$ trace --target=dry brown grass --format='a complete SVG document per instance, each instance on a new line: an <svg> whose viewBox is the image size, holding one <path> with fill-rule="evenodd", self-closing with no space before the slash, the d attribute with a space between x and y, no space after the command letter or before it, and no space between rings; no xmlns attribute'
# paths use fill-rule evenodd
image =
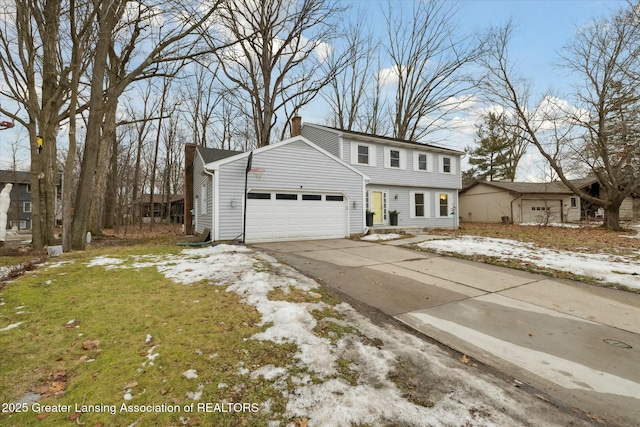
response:
<svg viewBox="0 0 640 427"><path fill-rule="evenodd" d="M141 238L150 238L161 237L178 236L182 235L182 224L143 224L141 225L130 225L127 227L122 226L117 229L107 229L103 230L104 235L109 237L128 238L136 239Z"/></svg>
<svg viewBox="0 0 640 427"><path fill-rule="evenodd" d="M615 232L606 230L596 226L592 227L572 228L549 226L531 226L509 225L490 223L476 223L462 222L459 230L443 229L432 230L432 234L451 235L455 236L470 235L507 239L534 243L538 246L561 250L599 253L600 252L619 254L640 250L640 239L625 237L637 235L637 231L629 231Z"/></svg>

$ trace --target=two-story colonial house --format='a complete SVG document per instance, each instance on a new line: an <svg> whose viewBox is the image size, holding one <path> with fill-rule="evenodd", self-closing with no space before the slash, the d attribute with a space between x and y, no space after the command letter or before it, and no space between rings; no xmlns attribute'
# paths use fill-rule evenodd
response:
<svg viewBox="0 0 640 427"><path fill-rule="evenodd" d="M450 227L458 225L458 191L461 187L460 160L463 152L439 147L432 145L338 129L309 123L305 123L301 129L301 135L365 173L370 179L366 186L366 209L374 213L373 226L388 226L390 222L390 212L398 212L398 226L411 227Z"/></svg>
<svg viewBox="0 0 640 427"><path fill-rule="evenodd" d="M215 241L239 240L247 243L346 237L367 232L370 228L366 222L367 212L373 212L373 226L388 226L393 211L399 211L399 227L451 227L457 225L457 191L461 187L460 158L463 152L396 139L345 131L312 124L302 126L298 117L292 124L292 138L245 153L207 148L188 144L185 148L185 229L187 233L208 234Z"/></svg>

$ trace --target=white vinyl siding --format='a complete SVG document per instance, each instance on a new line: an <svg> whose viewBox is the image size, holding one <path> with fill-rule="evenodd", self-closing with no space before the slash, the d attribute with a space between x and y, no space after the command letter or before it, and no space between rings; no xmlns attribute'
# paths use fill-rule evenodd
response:
<svg viewBox="0 0 640 427"><path fill-rule="evenodd" d="M410 213L409 217L413 219L416 218L430 218L429 193L430 192L411 191L409 200L410 204Z"/></svg>
<svg viewBox="0 0 640 427"><path fill-rule="evenodd" d="M296 141L282 145L278 143L272 144L268 150L259 149L253 152L253 168L261 168L265 170L259 177L252 173L248 174L248 191L252 193L276 193L324 194L326 203L339 203L347 211L349 233L361 233L364 228L364 216L363 209L364 203L363 178L347 166L331 158L301 141ZM217 174L220 184L216 198L219 208L218 220L219 226L218 240L231 240L241 236L243 223L244 178L247 159L246 156L221 165ZM326 199L326 195L344 195L343 203ZM276 207L287 205L288 200L278 200ZM232 198L240 202L234 207L230 206ZM315 203L312 199L304 205ZM249 206L255 206L254 202L250 202Z"/></svg>
<svg viewBox="0 0 640 427"><path fill-rule="evenodd" d="M200 189L200 198L199 202L200 212L201 215L207 215L208 213L208 182L205 182L201 188Z"/></svg>
<svg viewBox="0 0 640 427"><path fill-rule="evenodd" d="M392 147L384 147L384 167L391 169L406 169L406 150L398 148Z"/></svg>
<svg viewBox="0 0 640 427"><path fill-rule="evenodd" d="M413 170L423 172L433 172L433 155L430 153L422 152L415 150L413 152Z"/></svg>
<svg viewBox="0 0 640 427"><path fill-rule="evenodd" d="M359 143L355 142L351 142L351 164L370 166L376 167L376 146L372 144Z"/></svg>

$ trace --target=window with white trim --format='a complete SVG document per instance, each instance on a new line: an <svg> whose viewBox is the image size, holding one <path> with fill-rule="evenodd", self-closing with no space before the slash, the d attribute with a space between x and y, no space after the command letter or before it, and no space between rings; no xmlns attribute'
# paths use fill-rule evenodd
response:
<svg viewBox="0 0 640 427"><path fill-rule="evenodd" d="M389 159L390 163L390 167L395 168L400 168L400 151L398 150L390 150L390 155Z"/></svg>
<svg viewBox="0 0 640 427"><path fill-rule="evenodd" d="M570 207L573 208L577 208L577 197L573 196L571 196L570 199Z"/></svg>
<svg viewBox="0 0 640 427"><path fill-rule="evenodd" d="M449 205L449 195L446 193L440 193L439 196L439 216L442 217L448 216L449 213L448 209Z"/></svg>
<svg viewBox="0 0 640 427"><path fill-rule="evenodd" d="M400 169L406 169L406 150L398 148L384 147L384 164L385 168Z"/></svg>
<svg viewBox="0 0 640 427"><path fill-rule="evenodd" d="M413 170L416 171L428 172L432 172L432 155L429 153L421 152L417 150L413 152Z"/></svg>
<svg viewBox="0 0 640 427"><path fill-rule="evenodd" d="M368 144L352 142L351 145L351 164L374 166L376 165L376 153L375 146L371 144Z"/></svg>
<svg viewBox="0 0 640 427"><path fill-rule="evenodd" d="M358 145L358 157L357 162L360 164L369 164L369 147L367 146L362 145Z"/></svg>
<svg viewBox="0 0 640 427"><path fill-rule="evenodd" d="M23 202L23 212L31 212L32 210L31 202Z"/></svg>
<svg viewBox="0 0 640 427"><path fill-rule="evenodd" d="M429 212L429 192L410 192L410 218L426 218L430 217Z"/></svg>
<svg viewBox="0 0 640 427"><path fill-rule="evenodd" d="M439 165L439 169L440 173L449 174L454 174L456 173L455 166L454 157L442 155L440 156Z"/></svg>
<svg viewBox="0 0 640 427"><path fill-rule="evenodd" d="M435 195L435 201L436 205L435 207L436 217L441 218L450 217L453 213L455 206L454 194L450 193L442 192L437 192Z"/></svg>

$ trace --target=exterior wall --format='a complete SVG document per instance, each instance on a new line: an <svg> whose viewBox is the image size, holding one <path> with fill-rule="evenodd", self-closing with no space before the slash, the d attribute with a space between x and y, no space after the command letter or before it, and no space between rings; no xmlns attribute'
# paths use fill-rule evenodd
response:
<svg viewBox="0 0 640 427"><path fill-rule="evenodd" d="M200 155L196 153L194 164L194 169L193 173L194 179L193 195L194 205L194 229L195 233L199 234L203 233L204 229L208 227L212 230L213 210L212 180L210 175L204 173L204 164ZM203 213L202 208L202 200L201 196L203 191L205 191L207 195L207 206L206 213ZM189 215L188 211L186 214Z"/></svg>
<svg viewBox="0 0 640 427"><path fill-rule="evenodd" d="M340 137L334 132L308 125L302 127L301 135L315 144L319 146L333 155L341 159L340 148Z"/></svg>
<svg viewBox="0 0 640 427"><path fill-rule="evenodd" d="M503 216L507 216L516 223L520 222L520 210L514 208L513 214L511 203L515 196L504 190L481 184L479 184L459 195L460 204L459 215L462 221L477 222L501 222Z"/></svg>
<svg viewBox="0 0 640 427"><path fill-rule="evenodd" d="M405 227L440 228L450 228L458 226L458 203L459 205L457 190L429 187L388 186L373 184L367 185L367 192L378 191L386 192L387 196L387 212L394 210L399 212L398 217L398 226ZM414 206L412 202L412 197L415 192L425 193L426 197L425 218L416 218L412 213ZM449 200L448 215L444 217L440 217L438 212L437 199L440 193L445 193L449 195ZM389 225L388 213L385 219L383 225ZM456 213L452 214L454 207Z"/></svg>
<svg viewBox="0 0 640 427"><path fill-rule="evenodd" d="M633 220L634 218L634 212L633 199L630 197L626 197L623 201L620 207L620 212L619 212L621 221L622 220Z"/></svg>
<svg viewBox="0 0 640 427"><path fill-rule="evenodd" d="M261 189L280 189L293 191L332 192L344 193L348 200L349 212L349 228L351 234L364 232L364 211L363 188L364 182L362 176L301 141L297 141L254 154L252 162L252 168L261 168L265 170L260 178L248 173L247 187L249 191ZM235 239L242 234L244 193L244 180L247 161L247 156L221 165L220 170L216 172L219 183L218 211L219 219L219 235L216 240L230 240ZM352 208L355 201L356 208Z"/></svg>
<svg viewBox="0 0 640 427"><path fill-rule="evenodd" d="M344 138L343 145L343 160L368 175L372 184L395 185L406 185L416 187L461 189L460 156L456 154L446 154L426 149L398 147L386 144L368 143L360 143L374 147L375 155L375 166L357 164L352 156L353 147L361 142ZM405 168L391 168L385 167L385 147L404 151L404 159L400 164ZM428 171L422 171L414 170L415 153L428 154ZM452 167L452 173L440 173L440 162L443 155L449 157L453 160Z"/></svg>

